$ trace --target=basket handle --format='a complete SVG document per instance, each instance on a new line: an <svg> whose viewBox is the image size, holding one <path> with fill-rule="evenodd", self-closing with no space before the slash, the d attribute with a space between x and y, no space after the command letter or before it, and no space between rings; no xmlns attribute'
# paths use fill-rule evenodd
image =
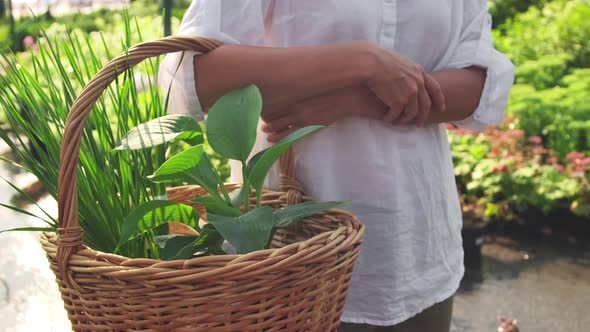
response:
<svg viewBox="0 0 590 332"><path fill-rule="evenodd" d="M125 53L113 59L102 68L85 87L70 109L65 126L60 157L60 165L58 181L58 221L59 219L57 262L64 279L75 285L72 279L66 274L68 261L71 254L79 249L83 242L83 232L79 225L78 214L77 174L79 157L79 151L85 123L95 103L101 95L116 78L122 73L148 58L158 56L163 54L184 51L195 51L201 53L205 53L223 45L221 42L207 38L174 36L139 44L131 48ZM287 203L292 204L300 202L302 195L301 185L294 178L294 171L292 154L289 150L282 157L280 162L281 174L281 190L287 191Z"/></svg>

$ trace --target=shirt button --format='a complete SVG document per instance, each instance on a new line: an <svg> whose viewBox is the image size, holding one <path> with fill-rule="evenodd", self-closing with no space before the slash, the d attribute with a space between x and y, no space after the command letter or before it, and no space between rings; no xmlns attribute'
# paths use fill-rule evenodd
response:
<svg viewBox="0 0 590 332"><path fill-rule="evenodd" d="M392 38L393 36L393 31L390 29L388 29L384 31L384 35L389 38Z"/></svg>

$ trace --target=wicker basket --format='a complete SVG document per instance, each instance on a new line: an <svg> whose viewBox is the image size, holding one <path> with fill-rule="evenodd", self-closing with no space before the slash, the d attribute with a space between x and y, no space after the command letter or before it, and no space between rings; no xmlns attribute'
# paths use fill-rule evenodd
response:
<svg viewBox="0 0 590 332"><path fill-rule="evenodd" d="M56 278L73 330L80 331L333 331L337 329L347 294L354 262L358 254L364 228L354 216L342 210L335 209L304 220L295 230L280 230L273 239L273 248L244 255L227 255L203 257L186 260L164 261L149 259L135 259L99 252L82 245L82 232L77 220L77 165L83 126L95 102L116 76L147 58L167 53L182 51L207 52L221 45L218 41L201 38L172 37L138 45L110 62L89 82L71 109L64 132L59 173L58 202L60 228L57 233L43 233L41 240ZM262 203L277 208L311 199L301 194L301 188L292 177L292 156L287 152L281 160L281 192L264 191ZM192 186L175 188L169 190L169 198L185 203L203 189Z"/></svg>

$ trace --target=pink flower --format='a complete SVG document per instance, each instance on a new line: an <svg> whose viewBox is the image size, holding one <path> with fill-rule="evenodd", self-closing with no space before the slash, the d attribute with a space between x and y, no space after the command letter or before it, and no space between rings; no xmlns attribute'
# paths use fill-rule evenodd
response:
<svg viewBox="0 0 590 332"><path fill-rule="evenodd" d="M563 165L559 164L556 165L556 169L559 173L563 173L565 171L565 167Z"/></svg>
<svg viewBox="0 0 590 332"><path fill-rule="evenodd" d="M509 130L505 133L510 137L514 137L517 138L522 137L524 136L524 132L525 131L516 129L514 130Z"/></svg>
<svg viewBox="0 0 590 332"><path fill-rule="evenodd" d="M585 157L584 153L575 151L572 151L566 155L566 159L571 161L575 161L579 159L581 159Z"/></svg>
<svg viewBox="0 0 590 332"><path fill-rule="evenodd" d="M578 161L578 164L584 167L588 166L589 164L590 166L590 157L587 157Z"/></svg>
<svg viewBox="0 0 590 332"><path fill-rule="evenodd" d="M31 47L35 44L35 40L32 36L28 35L30 36L26 36L23 40L23 45L26 47Z"/></svg>
<svg viewBox="0 0 590 332"><path fill-rule="evenodd" d="M503 173L507 173L508 171L508 167L506 165L502 164L495 165L492 171L494 174Z"/></svg>
<svg viewBox="0 0 590 332"><path fill-rule="evenodd" d="M528 139L530 143L535 144L541 144L542 142L542 138L539 136L530 136L532 137L528 137L530 138Z"/></svg>

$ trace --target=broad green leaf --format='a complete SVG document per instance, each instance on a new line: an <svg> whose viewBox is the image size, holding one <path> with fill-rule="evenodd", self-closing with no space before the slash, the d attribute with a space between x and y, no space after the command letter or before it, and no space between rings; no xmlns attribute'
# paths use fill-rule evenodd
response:
<svg viewBox="0 0 590 332"><path fill-rule="evenodd" d="M0 233L9 232L19 231L23 231L30 232L28 231L41 232L55 232L56 230L56 228L48 227L22 227L20 228L16 228L4 230L0 230Z"/></svg>
<svg viewBox="0 0 590 332"><path fill-rule="evenodd" d="M194 198L191 202L199 204L205 207L207 211L217 215L236 217L240 216L241 212L238 208L232 206L228 206L228 204L222 199L217 197L207 196L199 196Z"/></svg>
<svg viewBox="0 0 590 332"><path fill-rule="evenodd" d="M271 234L273 226L273 219L272 208L268 206L265 206L255 209L239 217L232 217L220 216L208 213L208 222L213 225L218 232L237 250L239 254L244 254L258 250L264 249Z"/></svg>
<svg viewBox="0 0 590 332"><path fill-rule="evenodd" d="M200 162L197 166L197 172L200 176L202 181L200 185L209 191L210 194L215 197L220 197L217 190L218 184L222 182L221 178L217 171L211 163L208 156L204 153Z"/></svg>
<svg viewBox="0 0 590 332"><path fill-rule="evenodd" d="M309 126L300 129L292 133L271 147L261 151L251 158L247 166L247 173L250 184L254 187L257 192L261 190L268 172L272 166L289 147L306 136L324 128L324 126Z"/></svg>
<svg viewBox="0 0 590 332"><path fill-rule="evenodd" d="M238 208L242 205L243 201L243 196L244 192L243 187L239 187L241 188L236 189L230 193L229 194L232 205L236 208Z"/></svg>
<svg viewBox="0 0 590 332"><path fill-rule="evenodd" d="M186 142L190 145L193 146L204 143L203 132L190 131L189 132L185 132L181 134L176 137L176 140L181 140Z"/></svg>
<svg viewBox="0 0 590 332"><path fill-rule="evenodd" d="M172 202L167 200L153 200L140 205L131 212L122 225L121 236L119 244L123 244L140 234L144 233L170 221L183 223L198 229L198 223L200 216L196 210L189 206Z"/></svg>
<svg viewBox="0 0 590 332"><path fill-rule="evenodd" d="M295 223L305 218L327 210L343 206L346 202L317 202L310 201L299 204L290 205L273 212L274 223L274 227L286 227Z"/></svg>
<svg viewBox="0 0 590 332"><path fill-rule="evenodd" d="M160 251L161 259L165 260L188 259L194 256L198 252L202 252L205 254L222 254L221 245L223 242L223 238L212 225L208 224L203 227L203 228L199 236L192 236L170 235L158 236L155 240L157 244L162 250Z"/></svg>
<svg viewBox="0 0 590 332"><path fill-rule="evenodd" d="M166 234L162 235L159 235L154 237L154 243L160 248L164 248L167 241L172 238L175 237L176 237L181 235L173 234ZM195 240L197 237L198 236L195 236Z"/></svg>
<svg viewBox="0 0 590 332"><path fill-rule="evenodd" d="M114 150L134 150L153 147L177 139L190 140L192 144L198 144L202 143L203 139L202 131L197 121L190 116L182 115L166 115L142 124L130 130L126 136L122 139L121 144ZM194 140L200 137L200 142Z"/></svg>
<svg viewBox="0 0 590 332"><path fill-rule="evenodd" d="M220 246L223 242L224 238L222 236L212 224L207 223L203 228L196 243L205 245L209 247Z"/></svg>
<svg viewBox="0 0 590 332"><path fill-rule="evenodd" d="M206 123L208 142L215 151L221 155L245 163L255 143L257 132L257 127L262 107L262 98L258 89L255 85L250 85L246 87L228 92L213 105L208 115Z"/></svg>
<svg viewBox="0 0 590 332"><path fill-rule="evenodd" d="M200 249L192 244L199 238L196 236L190 236L176 235L168 236L164 236L158 236L155 240L160 248L160 259L164 260L185 259L189 258Z"/></svg>
<svg viewBox="0 0 590 332"><path fill-rule="evenodd" d="M203 228L195 244L204 246L209 253L218 253L223 250L221 250L221 246L223 243L224 239L223 237L212 224L208 223Z"/></svg>
<svg viewBox="0 0 590 332"><path fill-rule="evenodd" d="M161 165L159 169L155 171L153 175L148 177L155 183L178 182L185 182L191 184L196 184L206 189L212 196L219 197L217 190L218 176L215 171L204 151L204 147L202 144L190 148L172 157Z"/></svg>

